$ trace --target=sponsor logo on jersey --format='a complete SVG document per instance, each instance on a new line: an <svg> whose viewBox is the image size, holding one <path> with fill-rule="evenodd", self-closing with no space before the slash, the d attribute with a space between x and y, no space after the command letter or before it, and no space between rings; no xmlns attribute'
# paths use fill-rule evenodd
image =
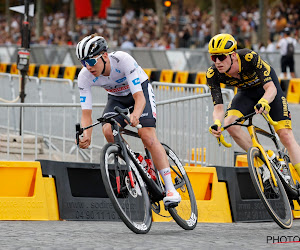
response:
<svg viewBox="0 0 300 250"><path fill-rule="evenodd" d="M111 58L112 58L117 61L118 64L120 61L118 58L112 55L111 54Z"/></svg>
<svg viewBox="0 0 300 250"><path fill-rule="evenodd" d="M114 93L122 91L129 89L129 85L125 85L127 86L124 86L112 89L106 89L106 91L113 93Z"/></svg>
<svg viewBox="0 0 300 250"><path fill-rule="evenodd" d="M140 118L143 117L148 116L148 113L143 113L140 117Z"/></svg>
<svg viewBox="0 0 300 250"><path fill-rule="evenodd" d="M80 102L85 102L86 100L86 96L80 96Z"/></svg>
<svg viewBox="0 0 300 250"><path fill-rule="evenodd" d="M114 70L118 73L120 73L122 72L118 69L116 69Z"/></svg>
<svg viewBox="0 0 300 250"><path fill-rule="evenodd" d="M156 112L153 112L153 117L156 118L157 117Z"/></svg>
<svg viewBox="0 0 300 250"><path fill-rule="evenodd" d="M130 75L131 74L137 69L134 69L130 71Z"/></svg>
<svg viewBox="0 0 300 250"><path fill-rule="evenodd" d="M253 59L253 54L251 53L247 53L245 56L245 60L249 62Z"/></svg>
<svg viewBox="0 0 300 250"><path fill-rule="evenodd" d="M80 90L84 90L84 88L80 87L77 88Z"/></svg>
<svg viewBox="0 0 300 250"><path fill-rule="evenodd" d="M140 84L140 80L141 79L137 78L133 80L132 79L132 83L135 85L136 85Z"/></svg>
<svg viewBox="0 0 300 250"><path fill-rule="evenodd" d="M98 77L97 77L93 79L94 84L98 79Z"/></svg>
<svg viewBox="0 0 300 250"><path fill-rule="evenodd" d="M212 67L210 67L207 71L206 76L208 77L206 78L210 78L214 75L214 71Z"/></svg>
<svg viewBox="0 0 300 250"><path fill-rule="evenodd" d="M124 77L115 81L118 83L120 83L125 81L126 79L126 77Z"/></svg>

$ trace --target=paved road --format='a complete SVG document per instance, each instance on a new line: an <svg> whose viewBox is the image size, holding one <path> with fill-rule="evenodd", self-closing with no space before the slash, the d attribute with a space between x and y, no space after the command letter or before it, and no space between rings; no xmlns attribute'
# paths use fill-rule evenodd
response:
<svg viewBox="0 0 300 250"><path fill-rule="evenodd" d="M34 248L53 249L154 249L268 249L272 248L281 249L287 248L292 249L300 249L300 219L294 221L292 229L286 230L281 229L274 222L256 223L199 223L194 231L184 231L174 223L153 223L151 230L147 235L137 235L133 233L121 222L72 221L0 221L0 227L1 249L30 249ZM271 244L278 243L278 240L282 242L291 241L299 241L299 242L284 244Z"/></svg>

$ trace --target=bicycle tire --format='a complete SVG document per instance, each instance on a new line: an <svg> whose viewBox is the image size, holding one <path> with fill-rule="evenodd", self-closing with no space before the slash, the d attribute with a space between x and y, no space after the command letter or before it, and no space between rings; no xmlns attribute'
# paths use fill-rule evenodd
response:
<svg viewBox="0 0 300 250"><path fill-rule="evenodd" d="M196 227L198 218L198 212L197 205L193 189L187 174L185 170L177 156L171 148L166 145L162 143L167 155L169 161L173 183L176 187L181 186L177 190L181 196L182 199L178 206L174 208L169 208L168 210L170 214L177 224L181 227L186 230L192 230Z"/></svg>
<svg viewBox="0 0 300 250"><path fill-rule="evenodd" d="M101 150L100 166L103 182L107 193L112 203L114 208L122 220L129 229L138 234L145 234L150 230L152 223L152 214L150 202L147 190L141 177L137 169L132 169L132 173L135 184L135 188L132 188L129 180L127 167L119 146L110 143L105 145L102 151ZM120 192L117 191L116 171L116 167L118 168L120 180ZM134 167L134 163L130 160L131 164L132 163Z"/></svg>
<svg viewBox="0 0 300 250"><path fill-rule="evenodd" d="M248 162L250 175L254 186L259 197L272 218L281 228L286 229L291 228L293 221L293 217L289 201L286 192L280 179L275 169L271 166L273 172L277 183L277 187L275 187L271 178L263 182L263 177L260 169L260 165L257 159L260 158L262 162L266 162L266 160L259 149L255 147L251 147L247 154L247 158Z"/></svg>

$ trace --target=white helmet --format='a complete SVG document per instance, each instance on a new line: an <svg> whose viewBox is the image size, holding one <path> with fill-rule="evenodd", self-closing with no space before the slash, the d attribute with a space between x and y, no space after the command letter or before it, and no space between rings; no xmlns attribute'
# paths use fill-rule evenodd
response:
<svg viewBox="0 0 300 250"><path fill-rule="evenodd" d="M108 46L106 40L101 36L93 35L91 35L84 38L77 44L76 49L76 53L77 57L79 60L83 60L94 57L94 56L98 55L103 51L107 52L106 51L108 50Z"/></svg>

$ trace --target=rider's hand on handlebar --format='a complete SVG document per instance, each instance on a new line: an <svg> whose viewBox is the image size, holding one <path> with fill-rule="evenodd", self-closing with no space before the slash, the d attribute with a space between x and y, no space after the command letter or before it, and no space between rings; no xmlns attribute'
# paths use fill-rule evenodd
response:
<svg viewBox="0 0 300 250"><path fill-rule="evenodd" d="M267 100L263 98L262 97L254 107L255 110L257 114L261 114L263 111L265 114L269 113L270 109L270 108L269 104Z"/></svg>
<svg viewBox="0 0 300 250"><path fill-rule="evenodd" d="M139 124L139 120L138 116L136 116L134 112L130 114L130 118L131 126L135 127Z"/></svg>
<svg viewBox="0 0 300 250"><path fill-rule="evenodd" d="M220 120L216 119L213 125L209 127L209 132L215 136L215 137L219 138L221 135L221 124Z"/></svg>
<svg viewBox="0 0 300 250"><path fill-rule="evenodd" d="M79 137L79 147L83 149L85 149L89 147L91 143L91 138L88 136L84 134L83 135L82 137Z"/></svg>

